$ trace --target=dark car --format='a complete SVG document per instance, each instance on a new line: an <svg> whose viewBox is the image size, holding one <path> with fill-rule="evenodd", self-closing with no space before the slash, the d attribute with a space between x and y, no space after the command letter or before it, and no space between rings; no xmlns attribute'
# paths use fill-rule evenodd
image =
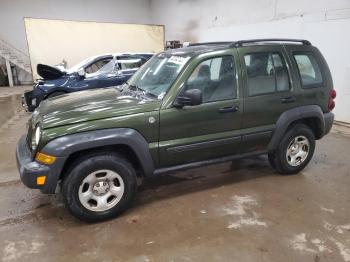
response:
<svg viewBox="0 0 350 262"><path fill-rule="evenodd" d="M25 93L22 102L28 111L33 112L35 108L39 105L42 100L64 94L89 89L104 87L114 86L122 84L129 79L131 75L135 73L138 68L154 55L150 53L143 53L129 54L108 54L91 57L74 66L68 70L66 70L61 66L51 66L40 64L37 65L37 72L42 78L35 82L33 90Z"/></svg>
<svg viewBox="0 0 350 262"><path fill-rule="evenodd" d="M17 146L17 160L21 178L24 184L31 188L41 189L43 193L54 193L57 185L61 185L62 193L67 207L76 216L87 221L98 221L117 216L129 206L137 191L137 182L145 177L156 177L162 173L197 167L244 157L266 154L272 167L280 174L297 174L305 168L313 156L316 142L328 133L332 127L335 92L330 71L324 58L318 49L306 40L274 39L265 39L220 43L210 43L179 49L170 50L157 54L144 65L122 86L115 88L96 89L62 96L45 101L34 113L29 123L28 133L22 137Z"/></svg>

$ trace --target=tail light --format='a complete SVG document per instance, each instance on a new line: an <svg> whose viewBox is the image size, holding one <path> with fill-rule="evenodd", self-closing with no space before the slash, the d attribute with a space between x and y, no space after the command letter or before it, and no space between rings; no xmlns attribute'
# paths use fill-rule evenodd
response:
<svg viewBox="0 0 350 262"><path fill-rule="evenodd" d="M335 107L335 103L334 99L336 98L336 93L335 89L332 89L330 93L329 98L328 107L329 111L332 111Z"/></svg>

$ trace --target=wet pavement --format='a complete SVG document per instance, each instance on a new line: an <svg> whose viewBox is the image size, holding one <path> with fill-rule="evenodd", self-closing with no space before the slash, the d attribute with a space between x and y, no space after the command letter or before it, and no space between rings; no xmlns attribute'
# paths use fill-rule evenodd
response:
<svg viewBox="0 0 350 262"><path fill-rule="evenodd" d="M270 168L265 157L258 157L181 172L145 181L139 189L138 196L130 209L117 219L97 224L87 224L73 218L64 208L60 195L44 195L35 190L29 190L20 183L15 163L14 151L17 140L25 131L25 123L29 116L20 108L20 95L9 93L3 96L0 89L0 230L0 261L9 261L350 261L350 133L348 128L335 127L332 133L317 143L316 153L310 164L301 174L294 176L280 176Z"/></svg>

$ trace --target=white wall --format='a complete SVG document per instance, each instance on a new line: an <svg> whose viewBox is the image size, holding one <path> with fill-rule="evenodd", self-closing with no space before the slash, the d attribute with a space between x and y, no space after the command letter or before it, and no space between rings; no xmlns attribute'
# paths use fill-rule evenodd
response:
<svg viewBox="0 0 350 262"><path fill-rule="evenodd" d="M25 25L31 63L34 79L38 78L37 71L37 63L52 65L58 64L65 60L68 69L89 57L95 56L98 54L124 52L139 52L156 53L164 50L164 27L157 25L130 24L90 22L44 19L30 18L25 18Z"/></svg>
<svg viewBox="0 0 350 262"><path fill-rule="evenodd" d="M337 120L350 122L350 92L350 47L350 0L344 0L231 0L107 0L63 0L59 1L53 0L0 0L0 37L21 50L27 52L24 27L23 17L27 17L104 22L131 23L144 23L165 24L166 40L199 41L235 40L240 39L263 37L292 37L309 39L313 44L319 48L326 58L332 71L335 87L338 93L335 112Z"/></svg>
<svg viewBox="0 0 350 262"><path fill-rule="evenodd" d="M193 42L234 40L254 38L271 37L304 38L309 40L320 49L328 62L333 76L334 86L338 93L335 111L337 120L346 122L350 122L350 79L350 1L344 0L322 1L284 0L238 0L234 1L226 0L215 1L203 0L172 0L168 1L158 0L152 0L151 5L153 23L165 24L166 40L174 39Z"/></svg>
<svg viewBox="0 0 350 262"><path fill-rule="evenodd" d="M120 0L59 0L34 0L30 1L26 0L0 0L0 38L6 41L15 47L27 53L27 47L25 35L25 31L23 17L43 18L68 20L87 21L126 23L134 23L147 24L151 23L150 4L150 0L134 0L130 1Z"/></svg>
<svg viewBox="0 0 350 262"><path fill-rule="evenodd" d="M24 17L42 18L68 20L105 22L147 24L151 23L150 4L150 0L133 0L129 1L123 0L36 0L0 0L0 39L2 39L18 49L28 54L28 50L24 24ZM19 80L28 83L32 82L32 76L19 68L17 68L19 76Z"/></svg>

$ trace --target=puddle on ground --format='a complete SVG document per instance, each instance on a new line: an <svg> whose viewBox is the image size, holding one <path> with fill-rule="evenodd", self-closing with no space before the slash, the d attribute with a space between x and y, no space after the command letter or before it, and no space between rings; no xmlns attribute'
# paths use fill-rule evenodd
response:
<svg viewBox="0 0 350 262"><path fill-rule="evenodd" d="M21 104L21 94L12 94L14 95L4 96L0 96L0 127L2 126L13 117L19 113L19 112L24 111L24 110Z"/></svg>

